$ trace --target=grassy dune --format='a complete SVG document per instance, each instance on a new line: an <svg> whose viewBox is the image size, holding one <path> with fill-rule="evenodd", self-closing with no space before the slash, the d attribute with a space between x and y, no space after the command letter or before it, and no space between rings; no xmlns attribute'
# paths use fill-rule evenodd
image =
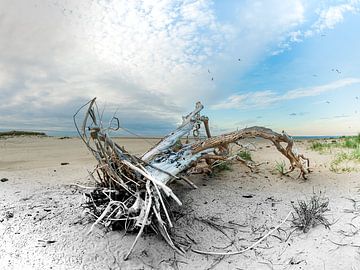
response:
<svg viewBox="0 0 360 270"><path fill-rule="evenodd" d="M22 136L45 136L47 135L43 132L25 131L18 131L12 130L14 131L10 131L0 132L0 137L5 137Z"/></svg>
<svg viewBox="0 0 360 270"><path fill-rule="evenodd" d="M343 137L337 140L333 140L330 142L326 142L316 141L311 144L311 149L322 153L335 151L335 157L332 161L330 165L330 170L337 172L347 172L354 171L358 170L358 166L360 163L360 134L356 135L358 136Z"/></svg>

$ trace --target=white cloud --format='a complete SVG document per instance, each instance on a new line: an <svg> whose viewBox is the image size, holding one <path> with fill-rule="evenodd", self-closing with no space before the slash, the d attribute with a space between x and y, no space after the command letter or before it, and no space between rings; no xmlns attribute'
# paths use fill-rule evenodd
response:
<svg viewBox="0 0 360 270"><path fill-rule="evenodd" d="M308 3L308 12L310 12L313 8L316 12L315 20L303 20L307 23L304 25L299 25L300 29L297 29L286 34L282 36L282 40L279 42L278 47L274 50L273 55L278 55L286 50L291 49L291 44L301 42L305 39L321 34L328 30L334 29L337 24L343 22L346 13L360 13L360 0L347 0L340 4L334 5L326 5L320 8L315 8L318 2Z"/></svg>
<svg viewBox="0 0 360 270"><path fill-rule="evenodd" d="M304 9L300 0L285 2L278 0L235 3L236 15L230 22L222 22L217 18L213 2L205 0L193 0L179 1L165 0L149 1L101 0L97 1L83 0L75 1L5 0L0 2L0 91L2 118L1 126L5 125L4 118L13 119L17 117L24 122L39 124L31 119L45 117L65 126L71 124L71 114L81 103L95 96L108 103L108 107L118 104L122 107L123 118L150 115L154 119L172 122L192 107L194 102L201 99L205 103L216 97L220 87L216 82L221 80L221 71L214 69L216 75L214 83L207 72L209 66L223 66L222 63L233 56L233 52L240 49L242 55L246 55L245 68L253 63L288 30L293 28L304 20Z"/></svg>
<svg viewBox="0 0 360 270"><path fill-rule="evenodd" d="M45 118L59 122L71 123L71 116L77 106L96 95L102 103L107 102L108 108L117 105L121 107L122 117L128 119L143 118L158 124L160 120L170 123L178 120L185 107L192 107L194 102L208 91L215 91L210 80L204 80L205 72L200 70L203 61L213 55L221 43L221 34L208 1L114 1L51 1L45 2L40 0L22 1L5 0L0 3L0 92L2 117L0 123L2 127L11 124L10 119L21 119L22 123L32 122L36 126L40 123L33 118ZM55 116L61 114L61 118Z"/></svg>
<svg viewBox="0 0 360 270"><path fill-rule="evenodd" d="M348 12L359 12L359 1L350 1L347 3L328 7L320 12L318 20L316 21L312 27L313 30L318 33L328 29L332 29L336 26L335 25L343 21L344 19L344 14Z"/></svg>
<svg viewBox="0 0 360 270"><path fill-rule="evenodd" d="M0 126L9 126L12 122L39 125L43 123L71 127L72 114L80 104L95 96L108 105L109 109L119 104L121 118L145 123L142 119L159 125L173 123L180 119L179 114L187 112L198 99L210 104L217 99L223 89L222 82L229 80L228 74L235 70L241 76L287 36L293 42L300 42L303 34L299 29L306 20L306 5L300 0L289 1L273 0L233 2L233 17L221 21L211 0L186 0L182 1L164 0L151 1L103 0L94 1L88 0L48 0L1 0L0 5L0 109L1 113ZM247 102L244 98L250 98L252 102L263 106L273 103L278 97L276 92L266 91L243 96L233 95L230 108ZM324 13L323 21L330 25L330 18L338 22L349 9L344 8L339 12ZM237 63L237 58L242 58L241 67ZM208 67L212 73L208 74Z"/></svg>
<svg viewBox="0 0 360 270"><path fill-rule="evenodd" d="M229 97L224 101L219 103L212 106L212 109L237 109L258 108L262 108L267 106L273 104L283 101L297 99L306 97L317 96L323 93L343 88L351 85L360 83L360 78L346 78L344 79L338 80L327 84L313 87L305 88L300 88L292 90L287 91L283 94L277 93L273 91L268 90L251 92L243 94L233 95Z"/></svg>

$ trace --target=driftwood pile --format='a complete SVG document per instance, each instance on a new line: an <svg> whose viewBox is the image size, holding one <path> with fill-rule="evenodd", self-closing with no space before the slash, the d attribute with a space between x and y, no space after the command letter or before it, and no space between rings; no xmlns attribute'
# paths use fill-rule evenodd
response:
<svg viewBox="0 0 360 270"><path fill-rule="evenodd" d="M222 135L212 137L210 131L207 117L199 115L204 106L199 101L193 111L183 118L182 124L175 130L162 139L153 147L140 157L131 154L112 140L108 134L110 130L118 130L120 121L115 117L111 120L111 126L105 129L102 125L101 118L94 98L79 109L74 116L74 121L80 135L89 150L99 163L94 171L90 173L91 179L96 183L95 187L87 187L84 191L90 213L95 216L96 222L92 225L101 224L109 227L131 231L138 231L136 239L125 257L127 259L144 230L152 230L162 235L166 242L175 250L180 253L184 253L183 249L174 243L167 230L173 226L169 209L168 198L172 199L181 206L181 201L168 186L170 182L183 180L194 188L197 187L185 176L190 173L208 172L221 161L237 160L244 163L251 168L254 164L230 153L230 144L239 144L240 139L258 137L270 140L275 146L290 162L290 168L287 174L297 168L300 172L299 177L305 178L308 172L309 160L302 155L293 150L293 140L284 132L280 134L263 127L251 127ZM204 125L207 137L199 137L200 125ZM79 113L84 113L82 124L77 124ZM186 138L185 144L180 140ZM193 138L191 143L189 137Z"/></svg>

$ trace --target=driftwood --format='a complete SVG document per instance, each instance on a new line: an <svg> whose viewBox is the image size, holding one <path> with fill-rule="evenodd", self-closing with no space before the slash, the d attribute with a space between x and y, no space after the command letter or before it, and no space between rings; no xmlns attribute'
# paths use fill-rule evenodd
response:
<svg viewBox="0 0 360 270"><path fill-rule="evenodd" d="M246 162L236 155L231 156L229 149L230 144L238 144L239 140L252 137L259 137L270 140L275 146L290 162L290 172L297 168L300 172L299 177L306 178L310 161L293 149L293 140L284 132L280 134L263 127L251 127L219 136L211 137L208 121L207 117L199 115L204 106L199 101L193 111L184 117L181 125L140 157L132 155L112 140L108 134L108 130L118 130L120 121L114 117L109 128L103 128L95 100L93 99L79 109L74 116L75 125L84 143L99 163L94 171L89 173L91 178L97 185L93 188L84 188L83 191L87 200L87 206L96 220L91 229L97 224L101 224L130 231L138 231L138 234L132 246L125 257L127 259L144 230L150 229L162 235L166 242L176 251L183 254L184 250L173 242L167 230L173 226L167 200L171 197L177 204L182 205L180 200L168 185L172 180L183 180L195 189L197 187L184 174L197 168L199 162L206 163L208 172L218 161L238 160L250 166ZM207 138L200 137L199 132L202 123L204 125ZM84 112L84 117L81 125L78 125L77 117L80 112ZM190 135L195 139L191 142L182 143L181 139Z"/></svg>

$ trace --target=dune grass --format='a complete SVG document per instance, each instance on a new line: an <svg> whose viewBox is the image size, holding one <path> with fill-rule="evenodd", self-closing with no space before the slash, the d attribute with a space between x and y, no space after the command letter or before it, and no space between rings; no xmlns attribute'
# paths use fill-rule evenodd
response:
<svg viewBox="0 0 360 270"><path fill-rule="evenodd" d="M346 172L357 171L357 169L355 165L354 167L354 163L360 163L360 147L349 152L343 152L336 154L336 155L335 159L331 162L330 169L331 171L336 172Z"/></svg>
<svg viewBox="0 0 360 270"><path fill-rule="evenodd" d="M237 154L237 155L244 160L252 161L251 153L247 150L243 150L241 151Z"/></svg>
<svg viewBox="0 0 360 270"><path fill-rule="evenodd" d="M283 160L280 162L276 161L276 163L275 167L276 171L280 173L282 175L286 174L285 173L285 167L286 165L284 161Z"/></svg>
<svg viewBox="0 0 360 270"><path fill-rule="evenodd" d="M316 141L312 143L310 147L312 150L321 151L328 150L332 148L339 148L356 149L360 148L360 134L356 135L358 136L353 136L343 137L337 140L333 140L330 142L326 142Z"/></svg>
<svg viewBox="0 0 360 270"><path fill-rule="evenodd" d="M360 163L360 133L356 136L343 137L337 140L334 140L330 142L322 142L316 141L311 144L310 148L321 153L328 151L329 153L333 148L340 152L336 153L335 156L330 165L330 170L334 172L347 172L356 171L357 167L355 163Z"/></svg>
<svg viewBox="0 0 360 270"><path fill-rule="evenodd" d="M47 135L43 132L27 131L19 131L14 130L10 131L0 132L0 137L5 137L22 136L45 136Z"/></svg>

